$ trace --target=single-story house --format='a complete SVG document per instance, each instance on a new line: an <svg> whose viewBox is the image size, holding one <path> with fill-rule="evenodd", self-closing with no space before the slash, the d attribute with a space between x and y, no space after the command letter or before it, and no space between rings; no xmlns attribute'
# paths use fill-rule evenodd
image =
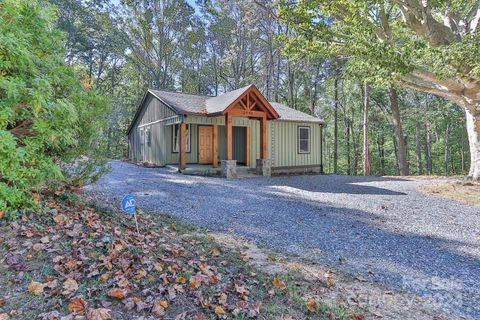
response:
<svg viewBox="0 0 480 320"><path fill-rule="evenodd" d="M128 129L128 155L130 160L159 166L176 165L181 173L189 167L203 165L216 169L221 162L221 173L228 177L236 176L237 165L254 169L258 174L267 175L278 173L299 172L322 172L322 120L278 103L268 102L254 84L216 96L195 95L157 90L147 90Z"/></svg>

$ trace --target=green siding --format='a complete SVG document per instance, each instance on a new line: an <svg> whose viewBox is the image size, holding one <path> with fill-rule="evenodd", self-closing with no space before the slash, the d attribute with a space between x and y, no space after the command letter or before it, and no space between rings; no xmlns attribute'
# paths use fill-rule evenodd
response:
<svg viewBox="0 0 480 320"><path fill-rule="evenodd" d="M178 153L172 153L172 123L179 122L180 118L173 118L175 113L156 99L150 98L146 100L147 106L137 121L135 127L129 135L129 158L133 160L153 163L157 165L174 164L178 163ZM272 160L273 167L321 165L321 126L316 123L308 123L273 120L267 122L267 157ZM190 116L185 116L185 122L191 125L191 150L187 155L187 163L198 163L198 125L218 125L218 142L219 160L226 159L225 146L225 124L223 116L219 117ZM239 146L245 143L244 137L239 135L237 127L250 127L250 161L251 167L256 167L256 161L260 156L260 121L251 119L233 117L233 124L237 142ZM298 154L298 126L309 126L311 135L310 154ZM147 129L151 130L151 144L147 145L146 136L142 137L140 131ZM244 160L240 148L236 148L233 153ZM165 121L155 122L164 119Z"/></svg>
<svg viewBox="0 0 480 320"><path fill-rule="evenodd" d="M268 156L272 161L272 166L275 167L296 166L315 165L321 165L321 126L316 123L309 123L282 121L268 121L268 140L270 143L268 147ZM300 126L310 127L310 153L306 154L298 154L298 127Z"/></svg>
<svg viewBox="0 0 480 320"><path fill-rule="evenodd" d="M157 165L162 166L166 164L167 157L165 130L167 122L178 121L178 119L171 119L176 115L173 111L158 100L150 96L145 100L146 106L138 118L133 129L131 131L128 138L129 142L129 158L134 161L148 162ZM147 144L147 138L145 134L149 129L151 133L151 143ZM158 121L163 119L167 121Z"/></svg>
<svg viewBox="0 0 480 320"><path fill-rule="evenodd" d="M173 124L165 127L166 148L165 153L166 151L166 164L177 164L179 161L179 152L173 152ZM198 163L198 125L190 125L190 131L191 147L190 152L187 152L187 163Z"/></svg>

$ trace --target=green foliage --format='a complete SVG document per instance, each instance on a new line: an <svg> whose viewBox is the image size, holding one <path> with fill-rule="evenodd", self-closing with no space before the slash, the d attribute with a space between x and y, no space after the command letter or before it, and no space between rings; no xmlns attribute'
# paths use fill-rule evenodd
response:
<svg viewBox="0 0 480 320"><path fill-rule="evenodd" d="M461 36L459 31L455 41L444 45L434 45L435 41L428 39L429 35L422 35L421 31L416 32L405 22L397 0L342 1L308 0L293 1L284 0L280 2L279 16L293 31L291 35L282 39L287 43L286 52L292 55L319 54L334 57L341 57L347 61L347 69L352 76L366 78L370 83L386 84L419 68L428 70L441 77L450 77L477 76L480 64L476 58L480 52L480 44L478 32ZM469 0L441 1L429 2L429 11L433 12L432 19L440 21L445 18L441 15L472 18L468 13L479 4ZM433 37L441 34L441 28L433 29L437 33ZM414 14L416 9L414 5L408 9ZM420 1L417 5L422 6Z"/></svg>
<svg viewBox="0 0 480 320"><path fill-rule="evenodd" d="M104 143L98 135L99 130L104 124L104 114L107 110L107 100L93 91L86 90L72 68L64 63L64 39L62 34L53 27L56 17L55 8L42 2L22 0L7 0L0 3L0 206L0 212L9 208L30 207L34 205L31 193L46 185L62 182L80 182L88 179L102 161L102 150Z"/></svg>

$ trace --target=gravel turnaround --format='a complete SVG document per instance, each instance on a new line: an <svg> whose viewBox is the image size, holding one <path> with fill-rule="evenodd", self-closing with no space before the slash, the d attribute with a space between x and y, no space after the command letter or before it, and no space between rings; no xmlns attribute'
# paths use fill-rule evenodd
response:
<svg viewBox="0 0 480 320"><path fill-rule="evenodd" d="M167 168L146 168L119 161L110 161L111 172L102 177L98 183L85 187L87 193L118 203L126 193L132 193L140 207L146 210L163 211L214 231L231 232L269 248L315 261L370 281L376 281L394 289L404 290L420 297L439 310L465 319L480 319L480 209L445 199L426 196L416 191L417 185L433 181L380 177L359 177L327 175L290 176L266 178L261 177L230 180L211 177L185 176Z"/></svg>

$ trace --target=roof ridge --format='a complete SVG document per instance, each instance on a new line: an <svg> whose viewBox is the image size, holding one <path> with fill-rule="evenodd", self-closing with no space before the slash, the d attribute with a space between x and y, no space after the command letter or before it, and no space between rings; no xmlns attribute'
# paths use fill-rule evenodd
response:
<svg viewBox="0 0 480 320"><path fill-rule="evenodd" d="M216 96L200 94L195 94L182 92L169 90L157 89L153 89L151 88L147 90L163 92L168 93L172 93L186 95L196 96L200 97L211 98L216 97Z"/></svg>

